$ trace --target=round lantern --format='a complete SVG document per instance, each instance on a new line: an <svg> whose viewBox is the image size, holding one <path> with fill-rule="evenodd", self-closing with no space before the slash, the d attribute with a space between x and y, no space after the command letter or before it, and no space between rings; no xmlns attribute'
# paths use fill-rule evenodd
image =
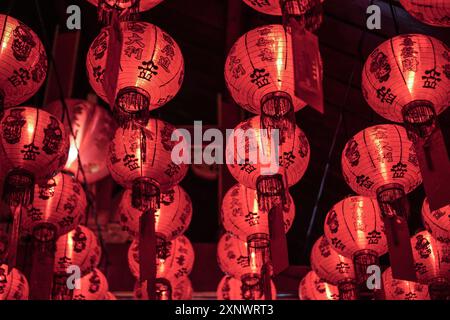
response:
<svg viewBox="0 0 450 320"><path fill-rule="evenodd" d="M292 39L290 34L286 32L283 26L274 24L259 27L248 32L237 40L231 49L227 57L225 67L225 78L227 86L234 100L242 107L252 113L282 116L292 110L297 112L307 104L295 96L294 69L293 60Z"/></svg>
<svg viewBox="0 0 450 320"><path fill-rule="evenodd" d="M32 107L15 107L6 110L0 125L1 139L0 162L3 170L8 172L5 179L4 196L9 204L22 204L26 205L32 202L34 185L44 183L61 169L66 162L69 145L68 135L60 121L52 115L42 110Z"/></svg>
<svg viewBox="0 0 450 320"><path fill-rule="evenodd" d="M378 257L386 253L388 249L386 236L384 232L384 225L378 204L375 199L369 197L359 196L352 196L344 199L334 205L328 213L326 217L324 226L325 236L333 248L340 254L353 259L356 270L357 279L359 283L364 283L368 278L367 269L369 265L379 265Z"/></svg>
<svg viewBox="0 0 450 320"><path fill-rule="evenodd" d="M434 115L442 112L449 104L448 88L450 84L450 60L449 51L445 44L438 40L429 36L418 34L402 34L384 42L373 51L364 65L362 77L362 88L363 94L369 105L381 116L395 122L405 122L411 125L419 125L426 124Z"/></svg>
<svg viewBox="0 0 450 320"><path fill-rule="evenodd" d="M86 63L89 81L97 95L114 107L115 117L120 125L125 125L131 120L137 120L145 125L149 118L149 111L162 106L172 99L180 89L183 80L184 70L184 62L180 49L172 37L158 27L146 22L122 22L120 26L123 39L122 49L119 62L120 70L117 81L117 87L114 101L109 101L104 88L105 74L109 49L109 35L110 29L104 28L94 41L89 49Z"/></svg>
<svg viewBox="0 0 450 320"><path fill-rule="evenodd" d="M414 282L394 279L392 275L392 269L389 267L382 275L384 288L385 300L429 300L428 286Z"/></svg>
<svg viewBox="0 0 450 320"><path fill-rule="evenodd" d="M104 300L104 299L108 292L108 283L106 278L104 274L99 270L95 268L88 274L81 278L80 285L79 289L75 288L73 294L73 300Z"/></svg>
<svg viewBox="0 0 450 320"><path fill-rule="evenodd" d="M156 260L157 278L168 278L173 277L178 278L186 276L190 274L193 267L195 256L193 248L191 243L187 237L182 235L173 240L165 242L163 245L157 246L157 258ZM139 258L138 241L134 240L130 246L128 253L128 260L130 271L135 278L139 278L140 273Z"/></svg>
<svg viewBox="0 0 450 320"><path fill-rule="evenodd" d="M90 3L98 7L98 16L100 21L106 24L110 24L112 19L112 14L118 14L121 21L135 20L139 17L137 15L141 12L149 10L157 5L164 0L119 0L121 1L113 0L86 0Z"/></svg>
<svg viewBox="0 0 450 320"><path fill-rule="evenodd" d="M428 200L429 199L425 198L422 208L422 218L425 226L435 239L446 244L450 244L450 204L444 207L434 211L431 211L429 205Z"/></svg>
<svg viewBox="0 0 450 320"><path fill-rule="evenodd" d="M185 232L189 225L192 217L192 203L190 197L181 187L177 185L172 189L166 192L161 193L160 207L155 213L155 230L158 241L162 242L171 240L179 236ZM125 190L120 203L118 210L120 217L120 222L125 229L135 238L139 233L139 218L142 212L136 209L131 206L131 190Z"/></svg>
<svg viewBox="0 0 450 320"><path fill-rule="evenodd" d="M339 291L337 287L326 282L318 276L314 271L309 271L306 275L301 281L299 287L299 300L339 300Z"/></svg>
<svg viewBox="0 0 450 320"><path fill-rule="evenodd" d="M9 271L7 264L0 265L0 301L5 300L28 300L29 289L28 282L24 275L18 270L14 268L10 271Z"/></svg>
<svg viewBox="0 0 450 320"><path fill-rule="evenodd" d="M0 117L1 119L2 109L18 105L26 101L34 95L39 89L46 78L47 68L47 58L44 46L36 34L27 26L20 21L10 16L0 14L1 51L0 56L0 68L2 71L0 75Z"/></svg>
<svg viewBox="0 0 450 320"><path fill-rule="evenodd" d="M311 252L310 260L312 268L320 278L329 283L338 287L340 300L353 300L357 299L357 294L354 267L352 260L341 255L334 250L328 241L325 236L321 236L315 243Z"/></svg>
<svg viewBox="0 0 450 320"><path fill-rule="evenodd" d="M447 300L450 296L450 285L449 281L450 277L450 248L449 244L443 243L435 240L428 231L422 231L411 237L411 243L413 250L417 278L419 283L428 284L430 296L432 300Z"/></svg>
<svg viewBox="0 0 450 320"><path fill-rule="evenodd" d="M193 291L191 282L188 277L184 276L178 278L174 277L164 278L160 278L156 280L156 292L157 300L192 300ZM147 283L145 282L142 283L138 281L135 283L134 296L136 300L148 300L147 287Z"/></svg>
<svg viewBox="0 0 450 320"><path fill-rule="evenodd" d="M117 298L114 294L109 291L108 291L105 296L104 299L105 300L117 300Z"/></svg>
<svg viewBox="0 0 450 320"><path fill-rule="evenodd" d="M71 135L68 159L65 165L64 170L71 172L83 183L86 178L86 182L90 184L102 179L109 174L106 163L108 151L105 147L112 139L114 135L115 125L114 121L107 111L103 107L87 101L74 99L65 99L68 110L68 116L64 113L64 109L60 101L56 101L48 105L45 109L60 119L64 115L64 124L67 132L73 132L75 138ZM80 172L79 163L79 157L82 164L83 173Z"/></svg>
<svg viewBox="0 0 450 320"><path fill-rule="evenodd" d="M433 26L442 27L450 27L450 1L446 0L400 0L400 2L409 14L411 14L413 17L422 22Z"/></svg>
<svg viewBox="0 0 450 320"><path fill-rule="evenodd" d="M221 280L218 286L216 296L217 294L217 300L265 300L264 293L262 289L258 287L258 283L256 288L247 285L240 280L229 276L224 276ZM277 293L275 285L271 280L271 286L272 296L275 301L276 299Z"/></svg>

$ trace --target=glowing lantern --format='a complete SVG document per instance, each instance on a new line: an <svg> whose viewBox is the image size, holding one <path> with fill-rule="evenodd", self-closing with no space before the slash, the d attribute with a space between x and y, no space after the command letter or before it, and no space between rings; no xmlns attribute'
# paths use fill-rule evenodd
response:
<svg viewBox="0 0 450 320"><path fill-rule="evenodd" d="M349 258L353 259L356 270L357 279L359 283L364 283L368 278L367 269L369 265L379 265L378 257L386 253L388 249L387 242L380 210L376 200L368 197L358 196L352 196L344 199L334 205L328 213L325 222L324 229L326 238L333 248L339 253Z"/></svg>
<svg viewBox="0 0 450 320"><path fill-rule="evenodd" d="M161 242L172 240L185 232L189 225L192 217L192 203L188 194L179 186L175 186L174 188L166 192L161 193L160 207L155 213L155 228L157 240ZM123 195L118 210L120 217L120 222L129 233L135 238L139 233L139 218L142 212L130 206L131 200L131 190L126 190Z"/></svg>
<svg viewBox="0 0 450 320"><path fill-rule="evenodd" d="M241 280L228 276L224 276L221 280L218 286L216 296L217 294L217 300L265 300L264 293L262 289L257 287L252 289L245 285ZM276 300L277 293L276 288L272 280L271 283L271 288L273 300ZM247 287L247 288L244 292L243 289ZM257 283L256 286L260 286ZM251 295L250 292L250 288L251 290Z"/></svg>
<svg viewBox="0 0 450 320"><path fill-rule="evenodd" d="M0 265L0 301L5 300L28 300L29 288L27 280L25 277L17 268L13 268L10 272L8 266L4 264L5 265Z"/></svg>
<svg viewBox="0 0 450 320"><path fill-rule="evenodd" d="M95 268L88 274L81 278L80 285L79 289L75 288L73 294L73 300L104 300L108 292L108 283L106 278L104 274L99 270Z"/></svg>
<svg viewBox="0 0 450 320"><path fill-rule="evenodd" d="M428 231L422 231L411 237L411 244L413 248L413 252L417 277L420 283L427 284L429 287L430 296L432 300L447 300L450 296L450 286L449 282L450 276L450 245L435 240Z"/></svg>
<svg viewBox="0 0 450 320"><path fill-rule="evenodd" d="M39 89L46 78L47 68L47 58L44 46L36 34L27 26L20 21L10 16L0 14L0 29L1 37L0 68L2 71L0 75L0 119L2 114L3 108L7 108L18 105L26 101L34 95Z"/></svg>
<svg viewBox="0 0 450 320"><path fill-rule="evenodd" d="M115 124L112 118L104 108L100 106L87 101L74 99L66 99L65 102L68 108L68 116L64 114L64 124L68 133L72 131L76 139L70 134L70 147L68 159L65 165L64 170L71 172L83 183L84 177L79 167L78 154L82 164L83 170L87 183L91 184L106 177L109 173L106 162L108 151L105 147L112 139L114 135ZM64 108L59 100L47 105L45 109L59 118L62 117Z"/></svg>
<svg viewBox="0 0 450 320"><path fill-rule="evenodd" d="M299 300L339 300L339 292L337 287L326 282L318 276L314 271L309 271L306 275L301 281L299 287Z"/></svg>
<svg viewBox="0 0 450 320"><path fill-rule="evenodd" d="M357 299L357 293L354 266L352 260L341 255L334 250L326 238L322 235L315 243L311 252L310 260L312 268L320 278L329 283L338 287L340 300L353 300Z"/></svg>
<svg viewBox="0 0 450 320"><path fill-rule="evenodd" d="M193 291L191 282L188 277L182 276L184 277L175 278L177 277L161 278L157 279L156 290L157 300L191 300L192 298ZM134 296L136 300L148 300L147 290L147 286L146 282L142 283L138 281L135 283Z"/></svg>
<svg viewBox="0 0 450 320"><path fill-rule="evenodd" d="M114 115L121 126L125 125L131 120L140 121L144 126L149 118L149 112L165 104L173 98L180 89L184 73L184 62L180 49L174 40L165 32L156 26L146 22L124 22L120 24L123 39L122 50L120 56L120 72L118 76L115 101L109 101L104 86L104 76L107 64L109 36L110 29L104 28L94 41L89 49L86 64L90 83L97 95L114 107Z"/></svg>
<svg viewBox="0 0 450 320"><path fill-rule="evenodd" d="M98 11L99 19L105 23L109 22L111 18L110 16L115 12L120 15L121 18L125 20L130 19L134 20L136 15L137 14L151 9L163 1L164 0L119 0L121 1L113 0L86 0L90 3L98 7Z"/></svg>
<svg viewBox="0 0 450 320"><path fill-rule="evenodd" d="M291 111L298 111L307 104L295 96L294 70L292 50L292 40L290 34L286 32L283 25L264 25L248 32L236 41L228 54L225 66L225 78L227 86L234 100L242 107L251 113L282 116ZM322 70L317 70L318 74L322 74Z"/></svg>
<svg viewBox="0 0 450 320"><path fill-rule="evenodd" d="M382 275L384 288L385 300L429 300L428 286L414 282L394 279L392 275L392 269L389 267Z"/></svg>
<svg viewBox="0 0 450 320"><path fill-rule="evenodd" d="M156 278L168 278L173 277L178 278L186 276L190 274L193 267L195 256L193 248L191 243L187 237L182 235L171 241L168 241L163 245L157 247L157 260L156 258L157 273ZM139 258L138 241L134 240L130 246L128 253L128 260L130 271L134 277L139 278L140 273Z"/></svg>
<svg viewBox="0 0 450 320"><path fill-rule="evenodd" d="M450 1L446 0L400 0L400 2L407 11L415 18L424 23L435 26L442 27L450 27Z"/></svg>
<svg viewBox="0 0 450 320"><path fill-rule="evenodd" d="M435 239L446 244L450 244L450 204L438 210L431 211L429 205L428 200L429 199L425 198L422 208L422 218L425 226Z"/></svg>

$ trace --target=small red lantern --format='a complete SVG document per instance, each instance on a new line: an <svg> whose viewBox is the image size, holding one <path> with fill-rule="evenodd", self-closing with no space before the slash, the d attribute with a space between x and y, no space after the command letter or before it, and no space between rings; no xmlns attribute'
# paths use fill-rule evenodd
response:
<svg viewBox="0 0 450 320"><path fill-rule="evenodd" d="M450 244L450 204L440 209L431 212L429 205L428 200L429 199L425 198L422 208L422 216L423 222L428 231L432 234L433 238L443 243Z"/></svg>
<svg viewBox="0 0 450 320"><path fill-rule="evenodd" d="M306 275L301 281L299 287L299 300L339 300L339 291L337 287L326 282L318 276L314 271L309 271Z"/></svg>
<svg viewBox="0 0 450 320"><path fill-rule="evenodd" d="M80 281L80 289L74 289L73 296L73 300L104 300L107 295L108 291L108 283L106 277L99 269L95 268L90 273L82 277Z"/></svg>
<svg viewBox="0 0 450 320"><path fill-rule="evenodd" d="M9 269L9 267L5 264L0 266L0 301L5 300L28 300L29 290L28 282L24 275L16 268Z"/></svg>
<svg viewBox="0 0 450 320"><path fill-rule="evenodd" d="M178 277L161 278L157 279L156 284L156 292L157 300L192 300L193 290L191 282L188 277L184 276L177 278ZM147 287L147 282L142 283L138 281L135 283L134 296L136 300L148 300Z"/></svg>
<svg viewBox="0 0 450 320"><path fill-rule="evenodd" d="M126 20L130 19L132 20L136 19L137 14L151 9L163 1L164 0L119 0L121 1L113 0L86 0L90 3L98 7L98 12L99 20L105 23L109 23L111 19L111 15L115 13L120 15L121 19Z"/></svg>
<svg viewBox="0 0 450 320"><path fill-rule="evenodd" d="M91 184L104 178L109 174L106 163L108 151L105 147L113 138L116 125L113 119L105 109L98 105L87 101L76 99L66 99L65 103L68 109L68 115L64 114L64 110L61 101L55 101L46 106L45 109L59 118L64 115L64 124L67 132L73 132L74 136L70 135L70 146L68 159L63 169L74 174L78 180ZM78 157L82 164L84 176L80 171Z"/></svg>
<svg viewBox="0 0 450 320"><path fill-rule="evenodd" d="M383 280L384 292L386 300L429 300L430 298L428 290L428 286L414 282L394 279L392 275L392 270L390 267L384 271L382 275Z"/></svg>
<svg viewBox="0 0 450 320"><path fill-rule="evenodd" d="M192 216L192 203L188 194L178 185L172 189L161 193L160 207L155 213L155 228L157 240L161 243L171 240L183 234L189 226ZM121 225L134 237L138 236L139 232L139 218L142 212L130 206L131 200L131 190L125 190L118 208Z"/></svg>
<svg viewBox="0 0 450 320"><path fill-rule="evenodd" d="M3 112L3 108L7 108L18 105L26 101L34 95L39 89L46 78L47 70L47 58L44 46L36 34L27 26L20 21L10 16L0 14L1 51L0 54L0 68L2 71L0 75L0 119Z"/></svg>
<svg viewBox="0 0 450 320"><path fill-rule="evenodd" d="M182 84L184 73L184 61L180 49L172 37L155 25L145 22L121 22L120 27L123 40L119 61L120 67L114 101L108 101L108 97L104 87L107 58L110 50L108 46L111 29L104 28L94 41L88 52L86 64L89 81L97 95L114 107L115 118L121 126L125 126L131 120L139 121L144 125L149 120L149 111L158 108L170 101L178 92Z"/></svg>
<svg viewBox="0 0 450 320"><path fill-rule="evenodd" d="M312 249L310 259L312 269L316 272L317 276L321 278L328 283L337 286L339 291L339 300L356 300L358 297L356 283L356 277L352 260L341 255L334 250L328 241L325 236L321 236L315 243Z"/></svg>
<svg viewBox="0 0 450 320"><path fill-rule="evenodd" d="M243 292L243 288L249 287L240 280L229 276L224 276L221 280L218 286L216 296L217 294L217 300L266 300L264 296L264 292L258 288L251 290L253 294L249 295L248 289L244 290ZM272 280L271 283L271 293L273 300L276 300L277 294L276 288Z"/></svg>
<svg viewBox="0 0 450 320"><path fill-rule="evenodd" d="M450 285L449 281L450 277L450 248L449 244L443 243L435 240L428 231L422 231L411 237L411 244L413 248L413 252L417 277L419 282L428 285L430 296L432 300L448 300L450 296Z"/></svg>
<svg viewBox="0 0 450 320"><path fill-rule="evenodd" d="M450 27L450 1L446 0L400 0L400 2L403 6L413 17L422 22L433 26L442 27Z"/></svg>

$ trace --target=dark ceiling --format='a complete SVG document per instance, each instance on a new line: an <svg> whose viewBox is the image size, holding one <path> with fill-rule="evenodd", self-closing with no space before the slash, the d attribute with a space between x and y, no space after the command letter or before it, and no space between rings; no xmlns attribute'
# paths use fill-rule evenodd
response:
<svg viewBox="0 0 450 320"><path fill-rule="evenodd" d="M305 131L311 145L311 161L307 172L302 180L291 189L297 208L296 220L288 235L290 258L292 264L306 264L310 245L323 231L323 220L329 208L351 192L343 180L340 169L340 154L347 139L364 128L379 123L388 122L374 113L366 103L361 93L360 84L363 61L375 47L387 38L397 35L388 1L372 1L382 8L382 29L374 31L366 30L366 10L371 0L325 0L323 25L318 32L324 67L325 114L321 115L309 108L297 112L298 125ZM229 112L241 116L250 116L240 112L230 99L225 87L223 76L223 67L228 49L237 38L247 31L260 25L281 22L278 17L265 16L249 8L240 0L167 0L142 16L142 20L152 22L171 34L181 47L186 65L185 80L181 90L174 100L155 113L163 119L179 126L192 125L194 120L201 120L205 123L214 126L223 121L218 112L218 102L221 96ZM84 0L4 0L0 5L0 11L5 14L12 4L11 14L31 27L40 36L47 48L47 52L51 52L53 35L57 23L65 27L66 7L71 4L78 4L82 10L81 44L74 97L85 98L90 91L84 69L84 61L88 46L100 29L96 19L96 9ZM219 204L217 194L221 189L216 182L207 182L190 173L182 184L188 191L192 198L194 206L194 216L188 235L193 242L216 242L220 231L218 221ZM444 28L429 27L414 20L397 2L393 1L400 33L426 33L450 45L450 33ZM338 132L335 150L331 155L330 170L324 185L323 195L318 203L317 215L307 242L307 231L318 195L330 148L341 111L343 115L343 124ZM420 207L424 197L423 187L409 195L413 218L411 222L412 231L420 227L419 217ZM39 22L35 3L39 4L44 16L45 28ZM441 125L450 126L450 111L441 115ZM43 90L30 102L38 105L42 103Z"/></svg>

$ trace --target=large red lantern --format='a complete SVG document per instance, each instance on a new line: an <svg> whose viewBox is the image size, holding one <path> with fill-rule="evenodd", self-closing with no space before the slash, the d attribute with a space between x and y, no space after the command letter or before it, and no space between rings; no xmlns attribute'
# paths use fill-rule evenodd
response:
<svg viewBox="0 0 450 320"><path fill-rule="evenodd" d="M428 290L428 286L415 282L394 279L392 275L392 270L390 267L384 271L382 275L385 299L388 300L429 300L430 298Z"/></svg>
<svg viewBox="0 0 450 320"><path fill-rule="evenodd" d="M28 300L29 290L28 282L24 275L17 269L15 268L10 269L6 264L0 266L0 301L5 300Z"/></svg>
<svg viewBox="0 0 450 320"><path fill-rule="evenodd" d="M413 252L417 277L419 282L428 285L430 296L432 300L448 300L450 296L450 245L435 240L428 231L422 231L411 237L411 244L413 248Z"/></svg>
<svg viewBox="0 0 450 320"><path fill-rule="evenodd" d="M90 273L84 276L80 280L80 288L75 288L73 291L73 300L104 300L108 293L108 284L107 280L105 276L101 271L95 268Z"/></svg>
<svg viewBox="0 0 450 320"><path fill-rule="evenodd" d="M10 16L0 14L1 51L0 54L0 68L2 71L0 75L0 119L4 108L15 106L25 102L37 92L46 78L47 68L47 58L44 46L36 34L27 26L20 21Z"/></svg>
<svg viewBox="0 0 450 320"><path fill-rule="evenodd" d="M157 240L161 243L171 240L183 234L189 226L192 216L192 203L190 197L183 188L178 185L172 189L161 193L160 207L155 213L155 229ZM125 190L118 208L121 225L134 237L139 236L139 219L142 212L136 209L131 206L131 190Z"/></svg>
<svg viewBox="0 0 450 320"><path fill-rule="evenodd" d="M119 61L120 67L114 101L108 101L109 97L104 87L106 67L110 48L108 46L111 29L104 28L94 41L88 52L86 65L89 81L97 95L114 107L114 113L119 125L125 125L131 120L139 121L145 125L149 118L149 112L167 103L176 95L182 84L184 72L184 62L180 49L172 37L158 27L146 22L121 22L120 27L123 40Z"/></svg>
<svg viewBox="0 0 450 320"><path fill-rule="evenodd" d="M328 213L325 220L324 229L326 238L333 248L339 253L349 258L353 258L357 279L360 284L365 282L368 276L367 271L368 266L379 264L378 257L386 253L388 249L386 236L384 232L384 226L378 204L375 199L369 197L359 196L352 196L344 199L334 205Z"/></svg>
<svg viewBox="0 0 450 320"><path fill-rule="evenodd" d="M422 22L433 26L444 27L450 27L450 1L446 0L400 0L400 2L403 6L413 17Z"/></svg>
<svg viewBox="0 0 450 320"><path fill-rule="evenodd" d="M430 210L429 202L427 198L425 198L422 208L422 218L424 225L428 231L432 234L433 238L443 243L450 244L450 204L440 209L433 211Z"/></svg>
<svg viewBox="0 0 450 320"><path fill-rule="evenodd" d="M70 146L68 158L66 163L64 169L74 174L78 180L91 184L106 177L109 173L106 162L108 151L105 147L113 138L116 125L114 121L107 111L102 107L98 105L87 101L76 99L66 99L65 103L68 109L68 116L64 111L64 107L60 101L55 101L46 106L45 109L59 118L63 117L66 130L74 133L70 137ZM83 173L80 172L79 161L82 165Z"/></svg>
<svg viewBox="0 0 450 320"><path fill-rule="evenodd" d="M263 291L258 288L252 290L252 294L249 294L250 289L242 289L249 286L245 284L240 280L229 276L224 276L219 283L216 294L218 300L266 300ZM276 301L277 293L276 288L272 280L271 283L271 291L272 299Z"/></svg>
<svg viewBox="0 0 450 320"><path fill-rule="evenodd" d="M71 266L77 266L79 269L82 276L86 275L99 265L101 256L101 247L95 233L85 226L79 225L73 230L59 238L56 243L56 249L54 269L54 278L53 299L58 300L70 300L73 296L73 290L70 290L67 286L67 279L74 270L67 270Z"/></svg>
<svg viewBox="0 0 450 320"><path fill-rule="evenodd" d="M156 288L156 292L157 300L192 300L193 290L191 282L188 277L185 276L177 278L172 276L168 278L163 278L157 279ZM136 281L134 291L134 296L136 300L148 300L147 287L147 283Z"/></svg>
<svg viewBox="0 0 450 320"><path fill-rule="evenodd" d="M339 291L337 287L326 282L318 276L314 271L309 271L306 275L301 281L299 285L299 300L339 300Z"/></svg>
<svg viewBox="0 0 450 320"><path fill-rule="evenodd" d="M109 23L111 20L111 15L116 14L120 15L120 18L124 20L129 20L127 19L135 20L137 14L151 9L163 1L164 0L119 0L121 1L113 0L86 0L90 3L98 7L98 12L99 20L105 23Z"/></svg>
<svg viewBox="0 0 450 320"><path fill-rule="evenodd" d="M340 300L356 300L358 297L356 282L356 277L352 260L341 255L334 250L328 241L325 236L321 236L315 243L312 249L310 257L311 266L318 276L328 283L338 286Z"/></svg>

